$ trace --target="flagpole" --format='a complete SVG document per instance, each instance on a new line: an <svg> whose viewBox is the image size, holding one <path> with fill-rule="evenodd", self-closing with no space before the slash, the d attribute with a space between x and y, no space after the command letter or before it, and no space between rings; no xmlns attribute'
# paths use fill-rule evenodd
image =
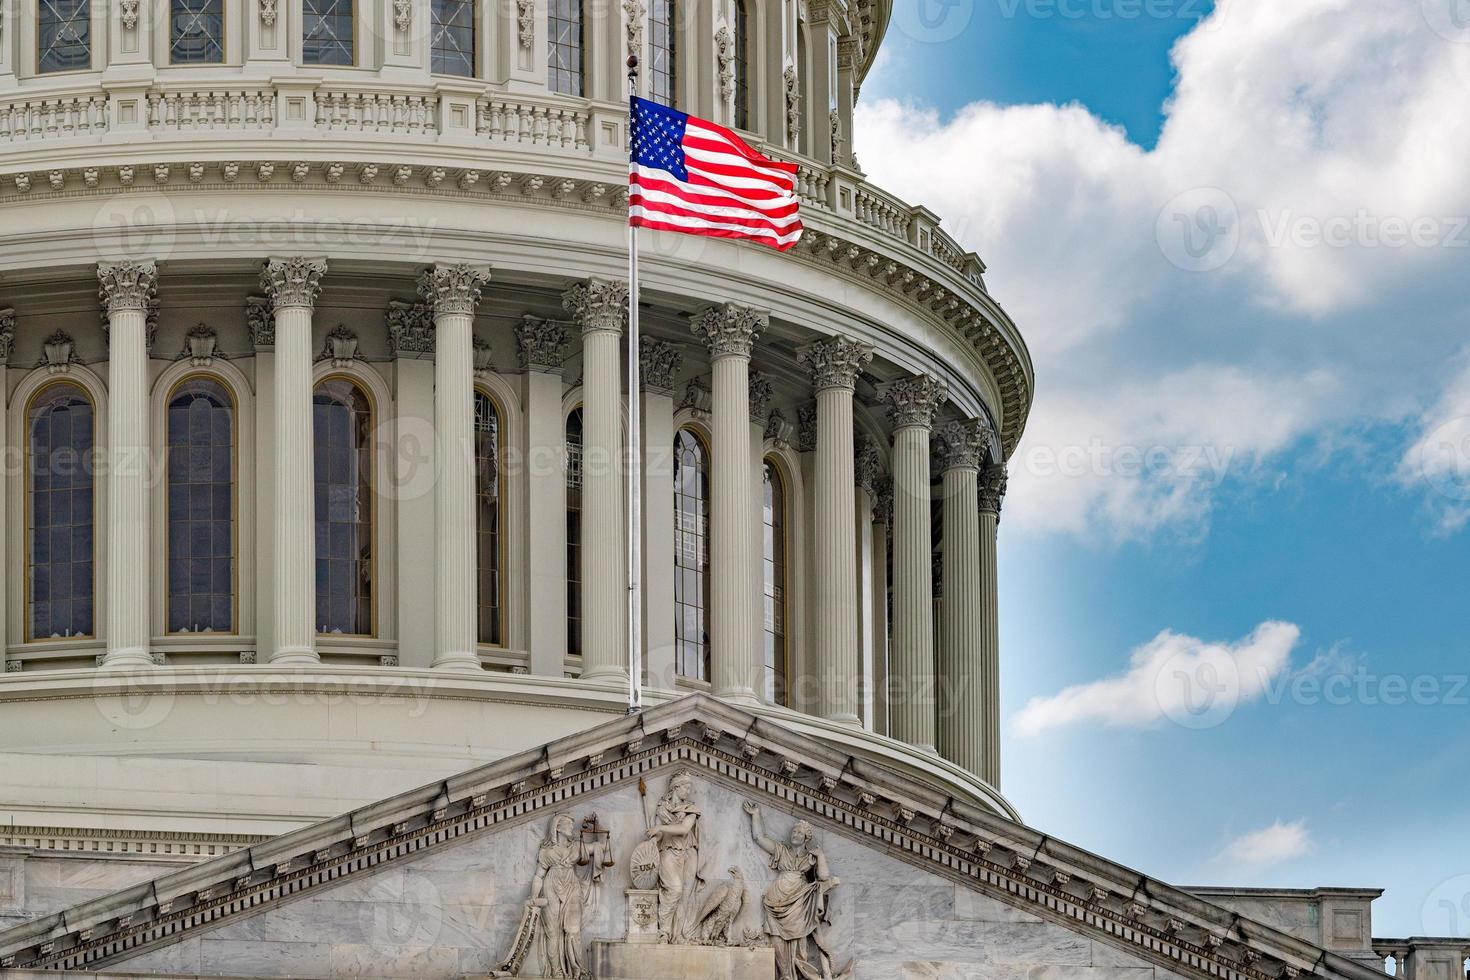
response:
<svg viewBox="0 0 1470 980"><path fill-rule="evenodd" d="M638 714L643 708L642 677L641 580L641 411L638 246L638 230L629 217L628 226L629 251L628 384L629 446L628 462L628 621L629 669L628 714ZM630 186L633 166L631 135L633 98L637 96L638 58L636 52L627 58L630 102L629 160Z"/></svg>

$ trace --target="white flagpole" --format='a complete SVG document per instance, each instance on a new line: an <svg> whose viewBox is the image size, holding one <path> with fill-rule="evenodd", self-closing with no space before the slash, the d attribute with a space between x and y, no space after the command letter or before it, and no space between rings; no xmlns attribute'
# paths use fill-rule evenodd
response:
<svg viewBox="0 0 1470 980"><path fill-rule="evenodd" d="M628 621L629 669L628 714L641 713L643 706L642 683L643 666L641 618L642 614L640 573L641 561L641 410L638 249L638 231L630 220L628 226L629 248L628 402L629 430L628 479ZM638 57L633 53L627 60L630 102L629 159L630 182L633 168L631 139L632 99L637 95Z"/></svg>

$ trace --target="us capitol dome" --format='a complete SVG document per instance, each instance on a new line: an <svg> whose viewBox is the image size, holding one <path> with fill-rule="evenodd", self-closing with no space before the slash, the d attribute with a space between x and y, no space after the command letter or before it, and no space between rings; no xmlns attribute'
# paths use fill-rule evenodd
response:
<svg viewBox="0 0 1470 980"><path fill-rule="evenodd" d="M1000 792L996 538L1006 473L1032 404L1033 368L1021 333L986 289L985 264L941 228L939 216L871 184L853 154L853 106L891 20L887 0L6 0L0 25L0 350L5 362L0 711L0 967L200 974L471 976L494 971L541 859L566 887L531 928L527 975L572 976L595 942L633 940L639 900L676 924L688 913L661 866L654 900L619 878L607 920L573 938L566 905L603 854L617 877L646 827L696 806L711 861L746 863L746 927L759 936L767 856L752 851L741 801L776 863L819 840L826 856L804 871L845 939L775 937L776 968L879 978L973 974L904 972L898 960L949 961L958 955L941 936L888 955L863 909L906 915L926 882L947 882L951 919L1039 933L1035 963L1077 967L1073 928L1090 966L1134 965L1116 976L1362 976L1367 936L1306 939L1230 924L1241 917L1029 830ZM805 236L786 254L745 242L650 233L642 235L640 391L626 392L628 57L640 59L639 94L734 129L761 154L795 163ZM323 899L336 883L461 838L478 835L462 864L418 865L442 912L434 936L335 935L324 905L288 954L263 930L218 937ZM638 546L646 713L628 716L627 555ZM630 397L642 418L642 540L626 540L624 464ZM458 867L490 869L492 915L473 930L449 929L442 909L469 907ZM487 835L522 820L533 843ZM904 868L863 886L863 863ZM1367 912L1358 892L1324 900Z"/></svg>

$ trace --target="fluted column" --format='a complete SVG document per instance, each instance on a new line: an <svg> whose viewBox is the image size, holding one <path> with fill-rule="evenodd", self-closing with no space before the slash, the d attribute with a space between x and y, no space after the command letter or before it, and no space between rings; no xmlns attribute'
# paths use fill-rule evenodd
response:
<svg viewBox="0 0 1470 980"><path fill-rule="evenodd" d="M157 269L153 261L98 265L101 298L109 321L109 400L107 489L108 493L107 544L106 645L105 666L151 665L149 501L150 469L148 399L148 307L156 291Z"/></svg>
<svg viewBox="0 0 1470 980"><path fill-rule="evenodd" d="M480 671L477 647L475 471L473 433L474 396L473 381L473 321L482 286L490 280L488 270L462 265L437 267L423 274L419 284L420 294L433 311L435 327L435 380L434 413L440 463L435 495L435 555L436 635L433 667Z"/></svg>
<svg viewBox="0 0 1470 980"><path fill-rule="evenodd" d="M893 576L894 602L889 708L892 737L932 751L936 740L935 662L932 593L933 586L930 483L930 431L936 413L946 398L945 384L925 375L894 382L885 391L894 428L893 470L894 484Z"/></svg>
<svg viewBox="0 0 1470 980"><path fill-rule="evenodd" d="M981 734L984 750L982 767L975 771L991 786L999 788L1001 775L1000 752L1000 721L997 536L1001 507L1007 484L1007 472L1003 463L990 462L980 474L978 497L978 562L981 580L978 613L980 632L981 687L980 699L985 711Z"/></svg>
<svg viewBox="0 0 1470 980"><path fill-rule="evenodd" d="M282 665L318 663L316 645L315 532L313 452L312 315L327 264L323 259L297 258L269 259L263 270L260 284L272 300L275 325L275 500L274 646L270 662Z"/></svg>
<svg viewBox="0 0 1470 980"><path fill-rule="evenodd" d="M817 402L817 439L814 494L815 512L815 564L813 575L816 624L813 672L817 679L817 711L823 717L844 723L859 724L857 687L859 667L856 543L854 533L855 511L855 463L852 401L856 378L872 357L872 347L841 336L816 342L799 352L800 360L811 367Z"/></svg>
<svg viewBox="0 0 1470 980"><path fill-rule="evenodd" d="M889 639L888 578L889 529L892 517L893 494L891 477L882 477L876 483L873 493L872 527L873 565L872 633L874 642L873 702L872 719L873 729L877 734L890 734L889 707L889 676L891 652Z"/></svg>
<svg viewBox="0 0 1470 980"><path fill-rule="evenodd" d="M938 719L938 748L941 755L977 775L985 769L986 729L991 708L984 699L985 665L983 661L982 586L978 474L990 437L986 423L952 421L943 425L938 432L943 463L942 484L943 501L942 556L944 599L941 609L939 660L940 700Z"/></svg>
<svg viewBox="0 0 1470 980"><path fill-rule="evenodd" d="M756 703L762 660L749 592L752 583L754 502L750 462L749 363L754 342L768 322L764 313L727 303L695 315L691 321L693 332L707 343L713 365L713 418L711 528L712 609L710 614L714 694L724 698Z"/></svg>
<svg viewBox="0 0 1470 980"><path fill-rule="evenodd" d="M627 592L624 527L626 523L624 477L622 469L621 378L620 342L627 316L627 284L610 280L590 279L572 286L563 296L564 308L582 328L584 433L582 516L583 679L627 683Z"/></svg>

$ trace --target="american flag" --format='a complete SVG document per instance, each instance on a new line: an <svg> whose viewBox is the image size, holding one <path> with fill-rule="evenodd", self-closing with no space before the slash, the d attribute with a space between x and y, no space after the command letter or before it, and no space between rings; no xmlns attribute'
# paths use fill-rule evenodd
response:
<svg viewBox="0 0 1470 980"><path fill-rule="evenodd" d="M772 160L753 150L729 129L635 96L632 101L629 219L633 226L707 236L751 239L784 251L794 246L803 232L795 190L796 164Z"/></svg>

